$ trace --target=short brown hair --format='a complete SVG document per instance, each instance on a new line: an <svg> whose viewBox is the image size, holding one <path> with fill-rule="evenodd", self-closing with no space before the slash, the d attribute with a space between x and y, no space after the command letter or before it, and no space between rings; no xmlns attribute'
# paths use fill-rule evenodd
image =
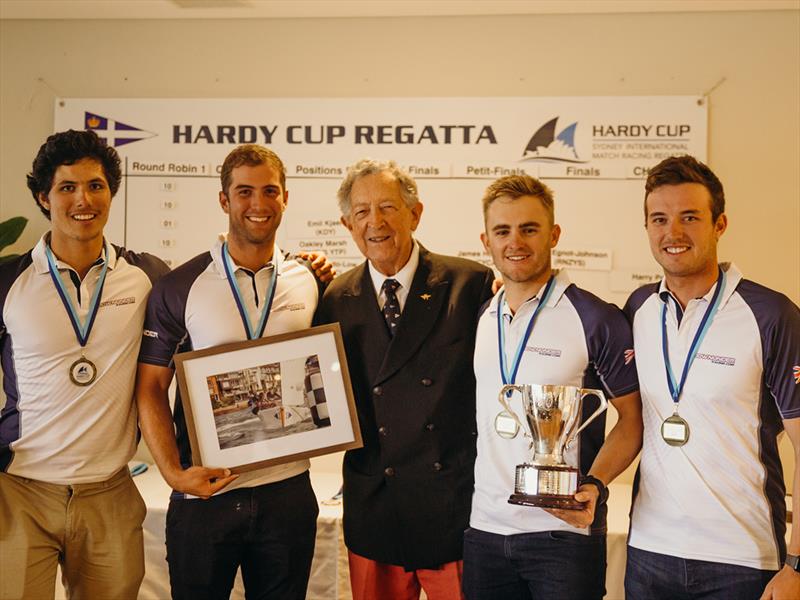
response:
<svg viewBox="0 0 800 600"><path fill-rule="evenodd" d="M265 164L273 167L278 170L280 177L280 182L284 192L286 189L286 173L284 164L275 152L262 146L254 144L244 144L233 149L226 157L221 168L220 176L223 193L228 194L228 189L231 183L232 173L233 169L244 165L249 166L257 166Z"/></svg>
<svg viewBox="0 0 800 600"><path fill-rule="evenodd" d="M482 199L483 211L485 220L490 205L500 197L507 197L511 199L515 199L525 196L532 196L539 199L549 215L551 225L555 222L554 215L554 198L551 189L534 177L527 175L510 175L498 179L488 186Z"/></svg>
<svg viewBox="0 0 800 600"><path fill-rule="evenodd" d="M679 185L685 183L697 183L703 185L708 191L711 197L711 204L712 222L716 223L717 219L725 210L725 201L722 183L708 166L689 155L668 157L649 170L645 186L645 199L644 204L645 224L647 220L647 196L657 188L670 185Z"/></svg>

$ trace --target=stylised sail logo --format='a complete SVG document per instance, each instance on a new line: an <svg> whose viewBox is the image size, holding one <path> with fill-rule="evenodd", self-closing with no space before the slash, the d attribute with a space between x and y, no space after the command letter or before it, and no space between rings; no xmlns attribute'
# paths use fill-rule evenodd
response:
<svg viewBox="0 0 800 600"><path fill-rule="evenodd" d="M589 161L580 160L575 143L575 134L578 123L574 122L563 129L556 135L556 127L559 117L555 117L540 127L530 139L523 153L522 160L556 162L584 163Z"/></svg>
<svg viewBox="0 0 800 600"><path fill-rule="evenodd" d="M628 349L624 351L624 361L625 365L626 365L630 364L633 360L635 356L635 353L633 349Z"/></svg>
<svg viewBox="0 0 800 600"><path fill-rule="evenodd" d="M84 125L85 129L95 131L99 137L103 138L108 144L116 147L157 136L157 134L102 116L86 111L84 119Z"/></svg>
<svg viewBox="0 0 800 600"><path fill-rule="evenodd" d="M795 382L795 384L800 384L800 366L794 366L793 369L793 374Z"/></svg>

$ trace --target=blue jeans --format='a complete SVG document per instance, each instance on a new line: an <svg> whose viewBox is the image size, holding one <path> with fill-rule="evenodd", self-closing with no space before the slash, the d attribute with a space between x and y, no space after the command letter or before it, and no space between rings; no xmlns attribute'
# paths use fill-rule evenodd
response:
<svg viewBox="0 0 800 600"><path fill-rule="evenodd" d="M207 499L171 499L167 515L166 540L172 597L177 600L213 600L229 598L237 570L241 566L247 600L271 598L291 600L301 600L305 598L314 547L318 506L307 472L285 480L252 488L241 488Z"/></svg>
<svg viewBox="0 0 800 600"><path fill-rule="evenodd" d="M586 536L570 532L554 531L503 536L470 528L464 534L463 592L468 600L537 600L554 599L565 600L602 599L605 593L606 551L606 535Z"/></svg>
<svg viewBox="0 0 800 600"><path fill-rule="evenodd" d="M687 559L650 552L628 546L625 579L626 600L757 600L762 594L766 586L776 572L723 563Z"/></svg>

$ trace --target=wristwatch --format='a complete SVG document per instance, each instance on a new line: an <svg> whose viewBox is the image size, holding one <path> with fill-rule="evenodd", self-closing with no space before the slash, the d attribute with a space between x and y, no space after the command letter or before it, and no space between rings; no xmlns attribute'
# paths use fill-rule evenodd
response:
<svg viewBox="0 0 800 600"><path fill-rule="evenodd" d="M579 478L579 487L587 483L595 485L598 489L599 494L597 502L598 506L608 501L609 491L606 485L599 479L591 475L585 475ZM796 559L799 557L793 557Z"/></svg>
<svg viewBox="0 0 800 600"><path fill-rule="evenodd" d="M800 572L800 556L795 555L787 554L785 564L789 566L797 572Z"/></svg>

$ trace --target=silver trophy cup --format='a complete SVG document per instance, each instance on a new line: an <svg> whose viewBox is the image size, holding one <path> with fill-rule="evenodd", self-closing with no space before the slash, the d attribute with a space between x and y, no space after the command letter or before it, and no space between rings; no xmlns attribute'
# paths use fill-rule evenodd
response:
<svg viewBox="0 0 800 600"><path fill-rule="evenodd" d="M531 441L532 456L531 462L517 465L514 492L509 498L508 503L548 508L581 509L584 505L573 498L578 486L579 470L564 462L564 452L584 429L607 408L607 401L603 392L599 390L557 385L520 384L503 386L498 399L508 415ZM517 414L510 407L506 393L515 391L520 393L527 426L523 425ZM581 424L583 398L590 395L598 397L601 406Z"/></svg>

